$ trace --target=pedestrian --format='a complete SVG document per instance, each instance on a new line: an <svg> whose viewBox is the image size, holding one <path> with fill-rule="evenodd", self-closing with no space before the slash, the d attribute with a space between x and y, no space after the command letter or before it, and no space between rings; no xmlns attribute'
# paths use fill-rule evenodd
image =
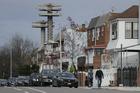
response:
<svg viewBox="0 0 140 93"><path fill-rule="evenodd" d="M93 83L93 73L92 69L89 69L88 76L88 86L91 87Z"/></svg>
<svg viewBox="0 0 140 93"><path fill-rule="evenodd" d="M99 89L101 86L102 82L102 78L104 78L104 76L102 70L100 68L96 71L95 78L97 79L98 87Z"/></svg>

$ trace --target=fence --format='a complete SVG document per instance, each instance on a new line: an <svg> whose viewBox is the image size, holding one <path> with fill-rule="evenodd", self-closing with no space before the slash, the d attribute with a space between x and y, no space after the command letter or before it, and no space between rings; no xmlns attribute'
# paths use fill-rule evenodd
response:
<svg viewBox="0 0 140 93"><path fill-rule="evenodd" d="M123 79L122 82L124 86L137 86L137 67L129 67L127 68L123 68L122 72L123 70L122 75ZM121 84L121 68L118 68L117 71L117 85Z"/></svg>

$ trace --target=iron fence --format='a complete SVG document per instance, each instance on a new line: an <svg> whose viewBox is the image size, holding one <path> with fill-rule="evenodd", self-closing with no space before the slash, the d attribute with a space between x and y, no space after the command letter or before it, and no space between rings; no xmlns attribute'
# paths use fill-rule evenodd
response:
<svg viewBox="0 0 140 93"><path fill-rule="evenodd" d="M123 77L122 75L123 79L122 82L123 80L122 84L123 82L123 86L137 86L137 67L126 67L128 68L123 68L122 70L123 72L122 73ZM118 68L117 71L117 85L121 84L121 68Z"/></svg>

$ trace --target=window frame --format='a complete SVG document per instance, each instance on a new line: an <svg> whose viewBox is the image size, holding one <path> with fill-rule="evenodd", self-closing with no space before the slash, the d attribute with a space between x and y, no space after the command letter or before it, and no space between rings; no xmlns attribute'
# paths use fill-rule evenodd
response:
<svg viewBox="0 0 140 93"><path fill-rule="evenodd" d="M139 27L138 26L139 26L138 22L125 22L125 39L138 39L139 38L138 35L139 37L139 32L138 31ZM127 33L128 29L126 29L126 24L129 23L131 24L131 26L130 30L131 28L130 32L131 30L130 35L131 33L130 37L126 37L126 31ZM138 23L137 24L137 30L134 30L134 24L134 23ZM134 34L134 31L138 32L137 33L136 35L137 35L135 38Z"/></svg>
<svg viewBox="0 0 140 93"><path fill-rule="evenodd" d="M111 36L112 36L112 40L116 40L117 38L118 27L118 23L116 22L114 23L112 23L112 29L111 27L112 31ZM116 30L114 30L113 26L116 25ZM113 36L114 34L114 38Z"/></svg>

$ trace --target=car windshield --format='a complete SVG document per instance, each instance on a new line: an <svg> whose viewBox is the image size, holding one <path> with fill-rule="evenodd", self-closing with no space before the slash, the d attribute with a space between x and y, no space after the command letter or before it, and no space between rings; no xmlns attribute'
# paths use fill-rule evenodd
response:
<svg viewBox="0 0 140 93"><path fill-rule="evenodd" d="M60 71L54 70L43 70L42 73L42 75L48 75L52 76L58 72Z"/></svg>
<svg viewBox="0 0 140 93"><path fill-rule="evenodd" d="M34 78L32 77L36 78L40 77L40 74L38 73L32 73L30 77L31 77Z"/></svg>
<svg viewBox="0 0 140 93"><path fill-rule="evenodd" d="M61 76L64 77L74 78L74 75L71 73L62 73Z"/></svg>
<svg viewBox="0 0 140 93"><path fill-rule="evenodd" d="M42 73L42 75L48 75L49 74L49 70L43 70Z"/></svg>

